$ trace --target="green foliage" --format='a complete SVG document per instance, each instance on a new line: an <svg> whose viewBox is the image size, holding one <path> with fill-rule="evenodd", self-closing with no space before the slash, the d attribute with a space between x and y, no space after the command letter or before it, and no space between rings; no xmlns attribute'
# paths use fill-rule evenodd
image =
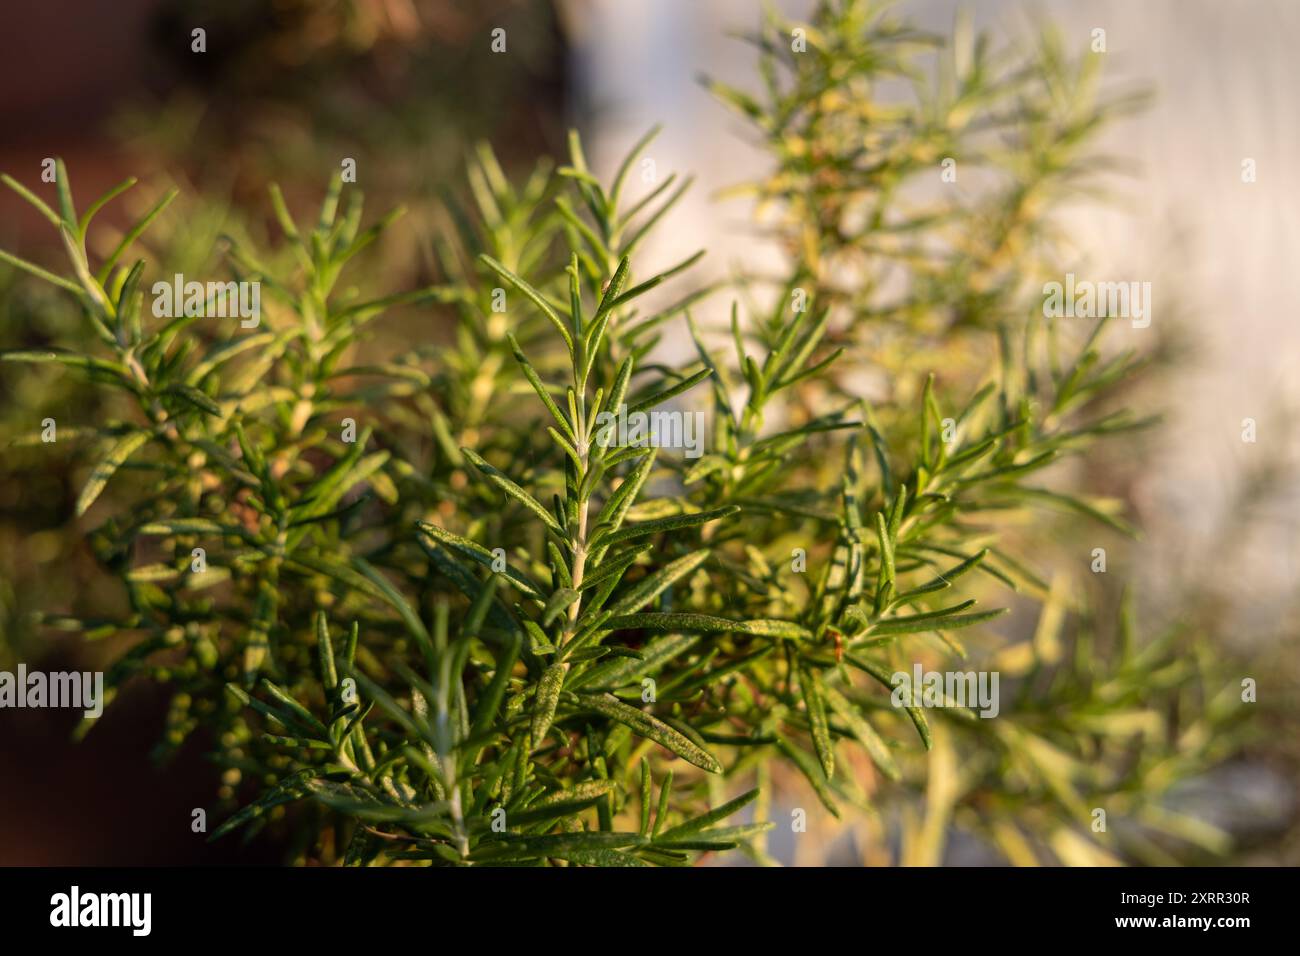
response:
<svg viewBox="0 0 1300 956"><path fill-rule="evenodd" d="M362 196L333 183L309 226L271 191L283 242L269 251L230 239L225 256L236 280L261 282L266 304L256 330L190 315L150 322L145 262L124 260L172 197L166 193L100 264L85 251L95 205L79 220L61 164L57 211L6 177L61 232L72 270L67 277L4 253L6 260L76 297L99 343L91 349L7 352L5 362L60 362L119 392L123 417L82 434L93 463L76 514L103 517L90 537L129 598L130 614L114 622L48 621L129 638L107 677L112 688L139 674L172 688L166 748L210 727L232 803L247 784L243 806L213 834L258 829L304 800L310 853L346 863L678 865L735 846L764 861L763 822L722 825L759 795L749 784L793 767L832 814L926 792L926 818L905 831L905 859L936 862L950 822L983 832L1012 860L1158 856L1148 835L1085 834L1096 801L1208 847L1219 838L1172 824L1155 804L1162 790L1222 748L1209 728L1226 719L1174 631L1152 643L1106 627L1031 569L1036 537L1015 520L1040 505L1128 530L1115 508L1049 481L1048 469L1141 422L1109 406L1142 362L1104 349L1104 323L1080 337L1035 315L1034 285L1054 261L1048 212L1080 183L1080 151L1116 106L1096 99L1093 60L1071 61L1051 38L1025 63L960 30L933 83L922 67L939 44L852 1L821 6L803 54L790 53L790 25L771 20L757 39L768 102L717 88L768 139L777 168L755 191L778 208L790 269L773 287L743 279L725 345L688 312L714 287L686 286L654 308L645 294L681 282L700 253L642 279L638 248L688 186L671 177L634 202L623 196L628 174L653 132L626 158L608 188L589 171L575 135L567 165L512 185L486 146L470 158L470 210L449 201L455 232L433 240L443 282L411 292L378 295L344 283L396 223L396 212L363 229ZM1000 719L985 722L963 708L890 707L893 672L971 656L1013 687ZM709 445L698 460L609 442L601 414L706 403ZM399 307L452 318L448 333L391 356L367 351L371 322ZM907 189L948 154L995 171L989 187L919 207ZM675 368L654 359L662 335L686 327L697 359ZM884 395L866 402L852 383L865 370L883 376ZM876 85L903 79L915 101L886 103ZM981 600L1019 590L1013 616Z"/></svg>

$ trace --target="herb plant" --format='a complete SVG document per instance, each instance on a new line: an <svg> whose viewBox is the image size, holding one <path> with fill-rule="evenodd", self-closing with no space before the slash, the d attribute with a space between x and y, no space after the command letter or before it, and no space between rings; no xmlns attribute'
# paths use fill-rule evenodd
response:
<svg viewBox="0 0 1300 956"><path fill-rule="evenodd" d="M1031 567L1046 538L1014 519L1042 506L1128 531L1116 509L1073 492L1047 470L1145 422L1116 405L1144 363L1136 352L1107 350L1105 321L1080 333L1042 318L1034 292L1062 263L1049 212L1088 184L1090 138L1130 100L1101 100L1091 59L1072 60L1050 34L1027 60L959 30L951 49L857 0L823 3L809 25L769 20L756 38L766 101L717 85L773 152L774 172L751 189L775 218L789 273L737 278L728 335L695 323L691 309L719 289L689 281L701 253L651 273L638 252L687 187L672 177L630 200L629 174L654 132L639 143L607 184L589 170L575 134L566 165L512 184L486 146L469 159L469 208L454 202L432 247L442 281L395 295L366 291L357 266L394 232L400 209L364 229L362 194L334 180L308 224L272 189L270 204L283 240L272 250L229 236L225 257L235 281L261 283L265 307L257 329L191 315L151 319L147 259L128 260L173 197L169 192L98 262L86 250L95 215L128 181L79 213L61 163L54 207L6 176L62 236L71 271L60 275L5 252L1 257L78 300L93 337L76 349L7 352L4 361L69 365L117 392L120 419L58 426L58 439L84 442L94 460L76 514L101 517L90 540L130 601L125 618L45 622L122 643L108 686L145 676L171 689L164 754L202 726L211 734L231 814L211 836L288 820L297 858L349 863L679 865L733 847L765 862L773 782L796 773L829 813L900 807L904 862L938 862L949 826L981 832L1012 862L1169 858L1153 831L1211 850L1221 836L1161 809L1160 793L1223 751L1215 728L1228 718L1179 629L1142 641L1129 605L1113 626ZM890 706L894 675L918 662L969 658L1002 673L1012 697L993 721L959 707ZM678 409L694 401L708 407L707 449L698 459L611 440L602 415ZM395 355L371 349L372 323L396 308L451 319L450 329ZM950 155L986 185L937 197L925 187ZM697 358L678 367L657 360L662 338L688 334ZM1087 827L1097 805L1139 824L1107 835ZM901 80L912 97L890 101L877 88ZM980 598L1016 592L1014 615ZM666 306L646 307L648 293L674 288ZM864 374L884 385L864 396Z"/></svg>

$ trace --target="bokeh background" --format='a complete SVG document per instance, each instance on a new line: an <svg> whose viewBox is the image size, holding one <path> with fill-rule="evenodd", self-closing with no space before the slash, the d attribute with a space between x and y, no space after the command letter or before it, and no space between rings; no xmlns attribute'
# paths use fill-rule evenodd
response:
<svg viewBox="0 0 1300 956"><path fill-rule="evenodd" d="M441 196L464 191L462 160L477 139L490 140L508 171L524 172L540 154L562 155L568 126L582 130L593 167L605 175L650 124L665 125L649 154L660 171L694 174L697 184L646 252L649 270L707 246L706 267L720 279L778 255L762 241L745 203L718 199L720 190L764 171L768 158L698 81L702 72L742 88L755 86L753 49L733 37L756 27L761 9L751 0L154 0L48 0L7 10L0 52L0 170L34 183L43 157L63 156L81 202L134 174L140 195L103 214L119 227L171 183L183 191L160 230L172 264L202 266L221 231L267 231L266 184L280 180L292 205L315 196L341 157L355 157L372 209L404 203L412 210L378 264L392 289L429 282L431 236L444 225ZM978 27L1014 37L1049 19L1080 49L1098 27L1106 31L1108 75L1155 92L1150 110L1111 129L1104 144L1125 168L1110 207L1086 206L1069 214L1081 273L1152 280L1156 322L1177 346L1178 364L1160 408L1168 425L1126 450L1127 460L1089 462L1098 478L1123 472L1122 492L1146 535L1122 568L1165 617L1196 616L1260 683L1260 694L1281 716L1233 762L1189 786L1179 799L1239 838L1233 863L1299 863L1297 733L1300 588L1300 324L1294 319L1300 302L1300 134L1294 98L1300 87L1300 6L1288 0L985 1L970 5ZM76 716L60 711L0 711L0 864L277 861L283 850L272 843L207 845L188 829L189 808L206 805L217 779L197 738L162 763L150 756L163 718L161 703L145 685L124 696L83 745L69 739ZM21 660L50 670L93 666L103 650L32 625L34 610L89 614L115 601L71 515L87 464L70 451L18 451L7 444L46 417L93 418L96 392L71 374L6 370L0 380L0 669ZM0 266L0 349L67 342L80 326L71 304ZM772 844L773 855L795 863L876 863L866 831L828 820L816 822L818 839ZM57 237L17 196L0 195L0 246L45 264L58 261ZM909 0L897 6L927 30L948 32L958 4L949 0ZM952 842L945 863L997 863L983 849ZM426 316L388 325L394 336L438 338ZM207 53L190 52L190 29L207 30ZM506 30L508 54L488 50L495 28ZM1241 441L1242 419L1257 420L1258 441ZM717 296L700 317L714 321L727 302ZM1241 181L1242 160L1255 160L1256 182ZM786 0L776 5L793 16L812 4Z"/></svg>

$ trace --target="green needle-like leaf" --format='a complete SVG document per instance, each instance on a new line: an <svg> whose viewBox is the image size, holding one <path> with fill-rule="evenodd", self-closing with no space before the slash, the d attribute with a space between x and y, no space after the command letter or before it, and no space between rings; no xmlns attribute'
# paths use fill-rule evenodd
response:
<svg viewBox="0 0 1300 956"><path fill-rule="evenodd" d="M83 516L99 496L110 478L131 455L148 441L150 433L146 431L137 431L128 434L117 441L110 449L105 457L96 465L78 497L75 510L78 517Z"/></svg>
<svg viewBox="0 0 1300 956"><path fill-rule="evenodd" d="M551 530L562 536L564 531L551 513L533 498L521 487L470 449L462 448L461 452L488 480L509 496L522 504L535 515Z"/></svg>
<svg viewBox="0 0 1300 956"><path fill-rule="evenodd" d="M804 665L800 670L800 683L804 702L810 724L814 746L822 769L828 779L834 775L834 750L827 719L825 697L819 673Z"/></svg>
<svg viewBox="0 0 1300 956"><path fill-rule="evenodd" d="M625 704L609 694L584 694L579 697L580 704L584 707L629 727L636 733L657 743L696 766L711 773L722 773L722 766L713 756L671 727L649 714Z"/></svg>
<svg viewBox="0 0 1300 956"><path fill-rule="evenodd" d="M560 333L565 342L571 357L574 353L574 341L571 333L562 320L553 305L534 287L492 257L482 253L478 259L514 286L536 305L543 314Z"/></svg>
<svg viewBox="0 0 1300 956"><path fill-rule="evenodd" d="M565 663L556 663L551 665L544 671L538 684L531 725L531 735L534 745L539 745L552 724L568 668Z"/></svg>

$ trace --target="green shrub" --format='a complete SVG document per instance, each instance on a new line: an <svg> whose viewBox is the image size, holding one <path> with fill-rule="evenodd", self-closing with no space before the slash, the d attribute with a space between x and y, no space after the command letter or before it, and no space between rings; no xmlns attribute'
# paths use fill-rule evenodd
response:
<svg viewBox="0 0 1300 956"><path fill-rule="evenodd" d="M1042 506L1129 531L1114 506L1043 481L1043 471L1143 422L1118 405L1143 359L1104 348L1104 321L1083 331L1042 318L1039 288L1062 265L1049 214L1087 183L1084 151L1103 122L1129 103L1098 99L1094 58L1069 59L1050 35L1029 59L1013 59L960 29L953 49L851 1L824 4L807 30L807 52L791 50L791 24L770 20L756 39L767 101L717 86L771 147L775 171L753 190L774 208L790 269L773 283L742 279L726 342L691 321L691 307L720 289L686 282L698 254L644 279L638 248L686 188L671 177L634 201L624 195L645 138L607 186L588 170L575 135L567 166L512 185L485 147L469 163L470 209L450 208L457 229L434 242L443 282L410 293L366 293L359 266L396 213L363 230L361 193L332 182L313 224L303 225L272 190L283 243L270 251L229 239L226 257L235 280L261 283L264 307L257 328L190 315L153 319L146 262L125 259L172 196L167 193L102 262L90 262L85 239L104 197L79 217L61 163L55 209L6 177L61 233L73 271L59 276L6 253L3 258L77 298L94 345L4 354L6 362L60 362L117 391L120 419L58 427L95 452L77 513L104 516L90 534L101 563L120 580L131 610L123 619L45 621L125 642L107 677L113 689L140 675L171 688L164 751L209 728L234 812L214 834L263 826L296 802L300 853L333 862L676 864L737 845L762 861L772 778L793 767L826 808L903 806L904 861L938 862L948 825L980 831L1010 860L1163 859L1150 830L1093 832L1095 806L1211 850L1221 837L1160 810L1161 792L1223 751L1224 704L1214 704L1180 630L1142 642L1129 611L1112 627L1030 567L1049 552L1050 534L1017 519ZM959 707L890 706L894 672L967 657L1001 674L1012 690L996 721ZM603 441L601 413L661 411L704 400L708 440L699 458ZM370 323L398 307L454 319L450 331L400 353L375 354ZM934 195L943 158L955 156L978 185ZM655 350L665 334L692 337L695 361L665 366ZM1013 616L976 600L991 592L1019 591ZM658 286L679 288L664 307L642 305ZM888 82L907 85L911 99L878 94Z"/></svg>

